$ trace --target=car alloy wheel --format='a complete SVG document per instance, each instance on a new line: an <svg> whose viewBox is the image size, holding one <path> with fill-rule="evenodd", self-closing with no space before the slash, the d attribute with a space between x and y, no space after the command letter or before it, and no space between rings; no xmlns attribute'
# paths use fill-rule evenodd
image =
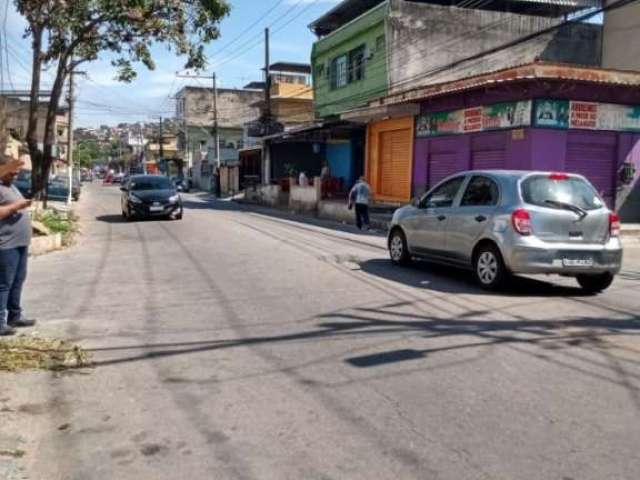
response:
<svg viewBox="0 0 640 480"><path fill-rule="evenodd" d="M389 244L389 251L390 257L393 263L400 265L404 265L409 263L410 259L407 247L405 238L403 234L400 230L396 230L392 235Z"/></svg>
<svg viewBox="0 0 640 480"><path fill-rule="evenodd" d="M498 276L499 265L496 257L492 251L483 251L478 259L477 266L477 276L484 285L489 285L493 284Z"/></svg>

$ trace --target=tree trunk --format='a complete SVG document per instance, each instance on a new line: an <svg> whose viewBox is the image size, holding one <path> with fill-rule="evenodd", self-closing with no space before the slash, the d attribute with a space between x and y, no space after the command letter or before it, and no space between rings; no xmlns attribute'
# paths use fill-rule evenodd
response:
<svg viewBox="0 0 640 480"><path fill-rule="evenodd" d="M39 25L32 24L32 73L30 97L29 119L26 139L30 154L32 165L32 191L35 195L42 190L42 178L41 174L42 154L38 147L37 128L38 124L39 102L42 62L41 54L43 31Z"/></svg>
<svg viewBox="0 0 640 480"><path fill-rule="evenodd" d="M44 205L46 208L47 199L46 197L50 170L53 160L53 148L56 138L56 133L55 129L58 107L63 91L66 78L68 73L67 68L68 56L62 56L59 61L56 76L50 96L46 118L41 168L44 196Z"/></svg>

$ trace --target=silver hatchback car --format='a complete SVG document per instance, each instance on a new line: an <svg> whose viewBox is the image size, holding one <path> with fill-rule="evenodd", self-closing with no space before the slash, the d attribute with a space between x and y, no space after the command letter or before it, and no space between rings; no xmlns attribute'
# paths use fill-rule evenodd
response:
<svg viewBox="0 0 640 480"><path fill-rule="evenodd" d="M503 285L510 274L556 274L575 277L582 288L589 293L597 293L608 288L621 268L623 250L620 238L620 224L618 216L607 208L593 186L583 176L561 173L514 171L469 171L447 178L419 199L395 212L390 226L388 244L391 260L397 264L406 264L414 257L471 269L482 287L493 290Z"/></svg>

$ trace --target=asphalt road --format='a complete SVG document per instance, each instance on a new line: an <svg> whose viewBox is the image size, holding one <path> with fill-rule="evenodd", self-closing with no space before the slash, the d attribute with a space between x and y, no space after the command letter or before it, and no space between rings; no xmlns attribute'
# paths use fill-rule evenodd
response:
<svg viewBox="0 0 640 480"><path fill-rule="evenodd" d="M188 194L184 221L122 222L117 188L88 186L79 207L84 231L79 244L65 251L33 259L25 302L40 322L38 334L72 339L91 351L97 365L91 369L62 373L32 372L0 375L0 478L56 480L227 479L337 479L637 480L640 472L640 243L628 248L624 272L608 292L598 297L583 297L571 279L517 280L505 294L486 294L462 272L423 265L402 269L390 266L381 237L356 234L354 230L274 216ZM2 448L19 448L26 453L21 459L2 455Z"/></svg>

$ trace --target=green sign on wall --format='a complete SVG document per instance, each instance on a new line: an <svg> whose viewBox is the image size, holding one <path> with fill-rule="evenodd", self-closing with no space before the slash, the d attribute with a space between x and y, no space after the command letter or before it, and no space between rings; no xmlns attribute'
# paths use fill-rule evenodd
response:
<svg viewBox="0 0 640 480"><path fill-rule="evenodd" d="M534 116L534 125L540 127L565 128L569 128L570 112L570 102L567 100L536 100L536 106Z"/></svg>
<svg viewBox="0 0 640 480"><path fill-rule="evenodd" d="M458 134L523 127L531 125L532 102L528 100L523 101L507 102L496 104L446 112L427 113L418 117L416 128L418 137Z"/></svg>

